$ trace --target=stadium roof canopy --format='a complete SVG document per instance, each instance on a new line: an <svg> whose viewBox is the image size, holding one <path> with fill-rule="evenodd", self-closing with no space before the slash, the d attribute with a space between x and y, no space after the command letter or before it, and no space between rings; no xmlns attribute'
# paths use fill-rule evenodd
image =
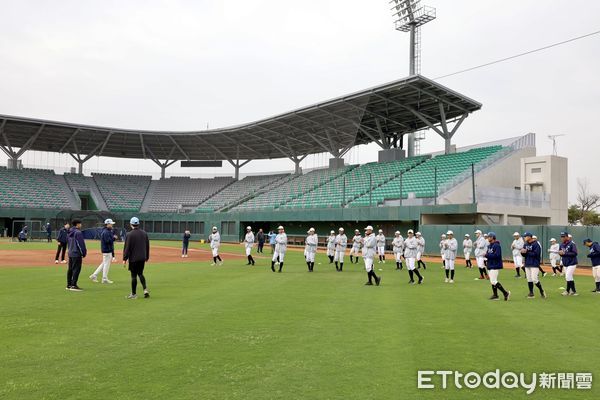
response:
<svg viewBox="0 0 600 400"><path fill-rule="evenodd" d="M278 158L290 158L296 161L310 154L328 152L339 158L355 145L375 142L383 148L391 148L402 135L431 127L446 140L448 150L451 138L467 115L481 108L481 104L425 77L416 75L251 123L224 128L194 131L155 131L112 128L18 117L0 114L0 147L11 159L17 159L27 150L68 153L81 163L95 156L163 160L226 160L230 162L244 160ZM452 128L447 125L452 122L456 122Z"/></svg>

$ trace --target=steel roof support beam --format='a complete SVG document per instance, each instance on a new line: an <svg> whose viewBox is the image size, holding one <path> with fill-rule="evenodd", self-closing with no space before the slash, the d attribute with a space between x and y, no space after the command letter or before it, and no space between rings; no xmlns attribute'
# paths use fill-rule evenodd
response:
<svg viewBox="0 0 600 400"><path fill-rule="evenodd" d="M76 154L70 153L69 154L78 164L78 173L82 175L83 173L83 166L85 162L92 158L101 147L103 148L109 138L108 138L103 142L99 143L91 152L82 158L75 141L72 141L76 151Z"/></svg>
<svg viewBox="0 0 600 400"><path fill-rule="evenodd" d="M140 132L139 136L142 153L144 159L146 159L147 158L145 146L143 136Z"/></svg>
<svg viewBox="0 0 600 400"><path fill-rule="evenodd" d="M63 145L59 150L59 153L62 153L70 143L74 140L77 135L81 130L80 128L77 128L71 135L69 138Z"/></svg>
<svg viewBox="0 0 600 400"><path fill-rule="evenodd" d="M234 167L235 171L235 175L234 177L236 181L239 180L239 172L241 168L242 167L247 164L252 160L249 159L243 162L239 162L241 161L238 159L234 162L233 160L228 159L227 161Z"/></svg>
<svg viewBox="0 0 600 400"><path fill-rule="evenodd" d="M367 109L348 102L347 101L343 101L344 103L361 111L364 113L367 113L373 116L378 118L383 119L396 125L398 125L404 128L405 129L411 129L405 124L390 118Z"/></svg>
<svg viewBox="0 0 600 400"><path fill-rule="evenodd" d="M292 156L288 158L293 161L295 165L295 172L293 172L297 175L299 175L303 172L301 172L300 163L308 156L306 155L300 157L296 156Z"/></svg>
<svg viewBox="0 0 600 400"><path fill-rule="evenodd" d="M161 168L161 179L165 179L166 175L166 168L172 165L179 160L173 159L174 160L170 161L172 154L173 156L174 148L172 148L167 158L164 162L162 162L156 157L154 155L151 150L147 147L147 152L152 156L151 161L152 161Z"/></svg>
<svg viewBox="0 0 600 400"><path fill-rule="evenodd" d="M4 140L6 148L11 152L13 152L13 150L11 146L8 138L5 132L5 128L4 130L7 120L5 119L3 119L2 123L0 126L0 132Z"/></svg>
<svg viewBox="0 0 600 400"><path fill-rule="evenodd" d="M173 143L180 152L185 158L188 161L190 161L190 157L189 156L181 147L170 134L168 137Z"/></svg>
<svg viewBox="0 0 600 400"><path fill-rule="evenodd" d="M304 128L300 128L285 122L278 120L277 122L286 126L289 128L298 130L306 134L327 152L328 152L332 151L326 145L311 132Z"/></svg>

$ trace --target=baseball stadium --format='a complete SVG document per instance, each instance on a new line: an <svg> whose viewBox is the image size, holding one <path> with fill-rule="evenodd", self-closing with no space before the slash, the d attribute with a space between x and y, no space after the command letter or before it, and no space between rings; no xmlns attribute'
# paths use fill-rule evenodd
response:
<svg viewBox="0 0 600 400"><path fill-rule="evenodd" d="M372 399L411 398L435 399L506 398L589 399L598 396L598 347L595 339L600 273L592 253L600 236L599 227L569 224L569 158L539 151L537 133L527 132L461 146L454 144L472 115L487 112L482 102L420 73L420 28L436 18L436 10L416 0L391 0L396 30L410 34L409 76L235 126L186 131L130 129L2 114L0 109L0 147L7 163L0 167L0 314L0 399ZM22 159L29 151L71 157L76 166L67 171L27 165ZM91 161L105 165L112 159L153 161L154 167L143 174L93 167ZM347 155L366 145L379 147L376 161L349 163ZM198 171L231 167L234 172L204 176L169 174L172 166ZM253 163L271 160L290 160L294 170L260 170ZM444 144L434 152L422 151L422 141L435 139ZM310 169L302 161L320 154L327 161ZM497 381L486 386L486 372Z"/></svg>

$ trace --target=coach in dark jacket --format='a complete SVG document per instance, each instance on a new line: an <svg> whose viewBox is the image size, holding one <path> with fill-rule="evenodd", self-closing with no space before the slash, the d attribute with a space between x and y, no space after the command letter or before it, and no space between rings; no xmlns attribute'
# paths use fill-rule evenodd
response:
<svg viewBox="0 0 600 400"><path fill-rule="evenodd" d="M58 246L55 258L55 263L58 264L59 262L59 255L61 263L66 263L65 258L65 253L67 248L68 234L70 227L71 226L67 223L58 231L56 239L58 243Z"/></svg>
<svg viewBox="0 0 600 400"><path fill-rule="evenodd" d="M577 296L577 294L574 279L574 275L578 261L577 257L578 253L576 245L569 236L568 232L561 232L561 240L562 242L559 247L559 255L561 256L567 285L566 290L561 294L565 296L569 295L573 296Z"/></svg>
<svg viewBox="0 0 600 400"><path fill-rule="evenodd" d="M137 280L138 276L144 290L144 298L150 297L147 287L145 278L143 274L145 264L149 259L150 249L148 236L145 231L139 229L139 218L133 217L130 221L132 231L127 234L123 254L123 262L124 266L129 260L129 269L131 276L131 294L126 298L131 299L136 299Z"/></svg>
<svg viewBox="0 0 600 400"><path fill-rule="evenodd" d="M263 249L265 242L265 235L262 229L258 229L260 230L257 233L257 241L258 245L257 246L257 253L263 253Z"/></svg>
<svg viewBox="0 0 600 400"><path fill-rule="evenodd" d="M584 245L590 249L589 254L586 256L591 259L593 276L595 281L595 288L592 292L600 293L600 244L597 242L592 242L590 238L584 240Z"/></svg>
<svg viewBox="0 0 600 400"><path fill-rule="evenodd" d="M71 224L72 225L68 233L68 251L69 261L67 275L67 290L76 291L82 291L77 285L79 275L81 271L83 258L87 256L87 251L84 238L81 229L82 224L80 220L73 220Z"/></svg>
<svg viewBox="0 0 600 400"><path fill-rule="evenodd" d="M534 298L534 285L539 289L540 295L544 298L546 298L546 294L539 280L539 269L541 261L541 247L537 240L533 239L533 234L529 232L524 232L525 243L521 252L525 259L524 267L526 272L526 276L528 285L529 293L527 297L531 299Z"/></svg>
<svg viewBox="0 0 600 400"><path fill-rule="evenodd" d="M490 281L492 288L493 294L490 298L490 300L499 300L498 291L499 290L503 293L505 302L509 300L511 292L504 289L500 282L498 280L499 271L503 268L502 252L500 243L496 238L496 234L493 232L488 232L488 240L489 244L486 255L488 262L487 268Z"/></svg>

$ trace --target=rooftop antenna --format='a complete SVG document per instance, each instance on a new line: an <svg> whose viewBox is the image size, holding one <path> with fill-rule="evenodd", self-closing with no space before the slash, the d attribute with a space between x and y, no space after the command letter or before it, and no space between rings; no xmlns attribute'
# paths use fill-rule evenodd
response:
<svg viewBox="0 0 600 400"><path fill-rule="evenodd" d="M556 135L548 135L548 137L551 141L552 139L553 147L553 155L555 156L559 155L557 153L557 145L556 138L558 137L565 136L565 134L558 134Z"/></svg>
<svg viewBox="0 0 600 400"><path fill-rule="evenodd" d="M421 0L390 0L389 2L394 19L395 29L404 32L410 32L409 69L409 76L420 74L421 66L421 44L420 27L436 18L436 9L433 7L421 5Z"/></svg>

